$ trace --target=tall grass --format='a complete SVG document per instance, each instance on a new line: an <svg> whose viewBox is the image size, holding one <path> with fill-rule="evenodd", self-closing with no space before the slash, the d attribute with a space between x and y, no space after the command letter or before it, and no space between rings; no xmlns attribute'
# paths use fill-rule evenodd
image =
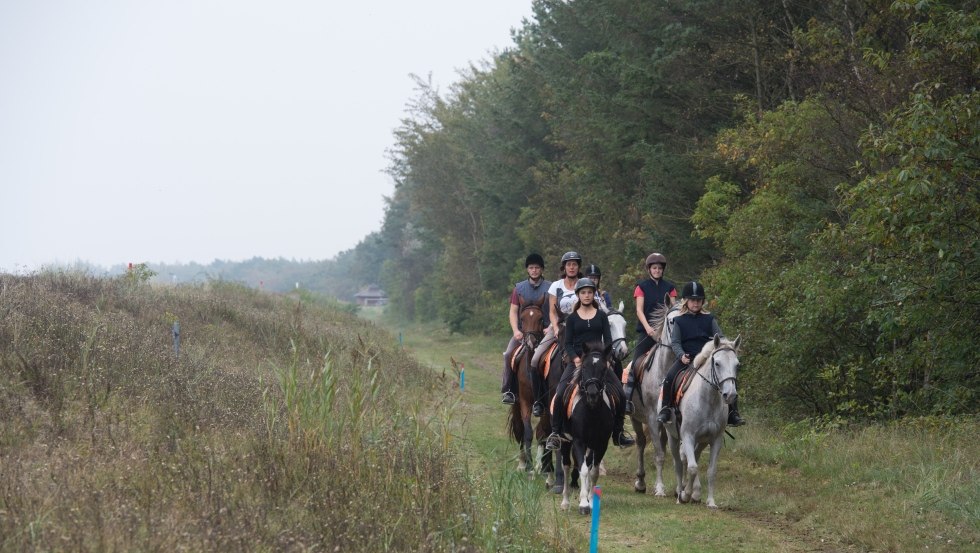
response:
<svg viewBox="0 0 980 553"><path fill-rule="evenodd" d="M82 274L48 272L24 277L0 275L0 550L270 550L417 551L538 550L531 502L520 504L530 487L520 482L499 486L473 476L456 447L451 420L458 405L450 385L397 349L393 337L347 312L306 298L271 296L221 281L190 288L151 287L132 279L101 279ZM174 355L170 330L175 319L181 324L181 357Z"/></svg>

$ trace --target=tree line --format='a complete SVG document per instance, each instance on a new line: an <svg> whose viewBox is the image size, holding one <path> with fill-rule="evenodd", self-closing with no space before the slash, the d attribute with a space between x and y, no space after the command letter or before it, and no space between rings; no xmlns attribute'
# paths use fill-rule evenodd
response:
<svg viewBox="0 0 980 553"><path fill-rule="evenodd" d="M669 258L666 277L677 282L702 279L724 328L745 338L743 378L755 402L770 404L779 412L836 418L887 418L909 414L976 413L978 405L980 290L978 189L978 13L975 1L849 0L682 0L662 2L615 0L534 0L532 17L514 32L512 46L470 69L444 93L422 78L389 155L396 190L388 200L383 228L346 254L385 285L394 315L410 320L443 319L454 331L505 333L508 289L523 276L522 260L529 251L545 254L551 278L562 251L577 250L604 270L606 287L629 304L645 255L658 250Z"/></svg>

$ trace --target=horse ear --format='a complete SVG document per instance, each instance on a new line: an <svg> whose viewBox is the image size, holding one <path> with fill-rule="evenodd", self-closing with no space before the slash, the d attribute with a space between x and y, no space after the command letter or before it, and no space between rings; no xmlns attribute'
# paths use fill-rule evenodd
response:
<svg viewBox="0 0 980 553"><path fill-rule="evenodd" d="M741 338L740 333L736 338L734 342L733 347L737 352L738 350L741 342Z"/></svg>
<svg viewBox="0 0 980 553"><path fill-rule="evenodd" d="M719 347L721 342L719 341L721 340L720 335L716 333L714 336L714 347L717 348Z"/></svg>
<svg viewBox="0 0 980 553"><path fill-rule="evenodd" d="M618 311L622 312L624 308L624 302L621 300L618 305L617 311Z"/></svg>

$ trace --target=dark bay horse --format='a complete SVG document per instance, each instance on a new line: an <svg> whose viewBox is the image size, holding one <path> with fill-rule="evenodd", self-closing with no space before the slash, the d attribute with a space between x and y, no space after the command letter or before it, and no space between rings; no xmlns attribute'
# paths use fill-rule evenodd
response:
<svg viewBox="0 0 980 553"><path fill-rule="evenodd" d="M508 419L508 425L514 439L521 446L518 469L524 471L533 471L534 464L531 460L531 444L534 433L531 423L531 412L534 399L531 369L531 360L535 348L543 337L543 309L545 296L540 301L520 304L518 317L524 337L520 346L516 348L511 363L512 368L516 371L518 386L518 400L512 406Z"/></svg>
<svg viewBox="0 0 980 553"><path fill-rule="evenodd" d="M607 450L613 429L615 407L612 396L605 388L607 370L611 370L612 354L612 345L604 346L599 342L585 345L585 355L567 391L566 407L569 413L564 426L565 434L571 437L571 443L564 443L561 452L565 483L561 508L566 511L569 507L569 502L572 460L579 471L580 498L579 509L580 514L590 514L592 509L593 489L599 476L599 466Z"/></svg>

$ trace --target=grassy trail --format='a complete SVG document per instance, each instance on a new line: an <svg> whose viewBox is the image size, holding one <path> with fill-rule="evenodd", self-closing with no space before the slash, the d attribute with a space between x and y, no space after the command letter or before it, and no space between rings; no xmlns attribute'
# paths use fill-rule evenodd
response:
<svg viewBox="0 0 980 553"><path fill-rule="evenodd" d="M720 457L715 496L720 509L711 511L702 504L676 505L674 498L653 497L652 447L647 449L647 495L633 492L637 449L610 448L605 460L607 474L598 481L603 490L600 550L605 552L860 551L975 551L980 533L976 479L980 453L976 439L977 421L968 421L933 444L926 443L886 454L861 434L824 437L804 433L792 443L748 410L751 425L733 431L737 440L727 439ZM449 358L465 365L465 385L458 408L458 435L474 469L488 471L493 478L514 477L518 449L505 430L507 408L499 403L502 340L480 337L451 336L439 326L389 327L397 337L400 333L407 351L449 379L455 378ZM547 527L541 536L552 541L556 550L587 551L591 518L577 514L575 506L568 512L559 511L560 497L546 492L542 477L536 475L525 484L540 492L523 495L538 498ZM675 481L668 453L664 484L671 490ZM951 495L942 501L952 507L940 507L929 497L940 492ZM942 481L923 478L930 471L942 472ZM881 440L891 440L887 429L876 430ZM701 457L703 483L707 451ZM907 429L894 430L907 439ZM925 441L936 433L923 433Z"/></svg>

